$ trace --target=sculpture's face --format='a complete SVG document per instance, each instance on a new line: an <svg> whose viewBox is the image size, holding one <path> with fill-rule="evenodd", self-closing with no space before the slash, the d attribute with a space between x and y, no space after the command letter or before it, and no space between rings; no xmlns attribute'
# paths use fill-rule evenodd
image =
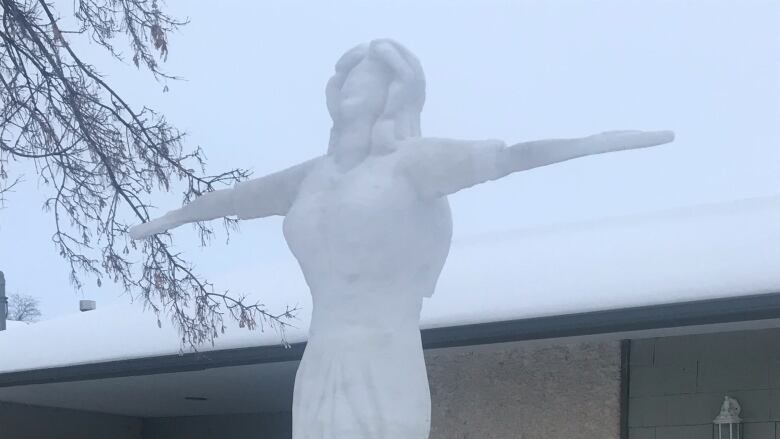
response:
<svg viewBox="0 0 780 439"><path fill-rule="evenodd" d="M350 71L340 90L340 99L337 109L339 119L343 121L353 121L358 119L369 118L374 120L382 114L386 100L390 78L387 67L382 63L370 56L366 57Z"/></svg>

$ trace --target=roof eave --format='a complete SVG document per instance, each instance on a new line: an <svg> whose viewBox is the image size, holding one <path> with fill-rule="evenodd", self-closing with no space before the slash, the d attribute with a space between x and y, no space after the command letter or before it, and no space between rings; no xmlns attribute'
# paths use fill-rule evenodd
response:
<svg viewBox="0 0 780 439"><path fill-rule="evenodd" d="M780 293L765 294L588 312L485 323L426 329L421 332L424 349L480 345L495 343L626 332L725 323L742 322L780 318ZM4 373L0 373L0 387L99 379L192 371L222 367L300 360L306 343L297 343L287 346L278 345L241 348L120 360Z"/></svg>

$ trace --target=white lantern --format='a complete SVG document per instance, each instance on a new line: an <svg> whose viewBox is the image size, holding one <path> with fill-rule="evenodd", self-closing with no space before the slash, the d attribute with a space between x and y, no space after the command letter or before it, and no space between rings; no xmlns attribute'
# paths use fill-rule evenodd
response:
<svg viewBox="0 0 780 439"><path fill-rule="evenodd" d="M740 416L741 407L737 400L726 395L720 411L717 417L713 420L714 428L714 435L715 439L742 439L742 420Z"/></svg>

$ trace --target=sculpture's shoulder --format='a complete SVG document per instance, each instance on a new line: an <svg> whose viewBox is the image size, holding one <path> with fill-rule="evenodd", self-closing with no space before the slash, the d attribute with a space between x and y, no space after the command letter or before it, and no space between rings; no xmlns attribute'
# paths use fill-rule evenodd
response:
<svg viewBox="0 0 780 439"><path fill-rule="evenodd" d="M427 175L431 173L446 172L457 169L464 164L469 164L479 153L479 147L481 143L488 143L463 140L458 140L430 137L417 137L403 140L398 142L395 149L397 156L398 169L413 176Z"/></svg>
<svg viewBox="0 0 780 439"><path fill-rule="evenodd" d="M411 181L423 198L432 198L444 196L500 176L497 167L500 152L505 148L505 143L497 140L467 140L423 137L409 139L398 143L398 169Z"/></svg>
<svg viewBox="0 0 780 439"><path fill-rule="evenodd" d="M485 141L459 140L443 138L429 137L415 137L402 140L397 142L395 149L398 154L399 163L417 166L424 163L428 166L455 160L462 160L468 156L473 155L486 145L503 144L503 142L495 141Z"/></svg>
<svg viewBox="0 0 780 439"><path fill-rule="evenodd" d="M294 174L297 179L304 179L314 172L321 168L327 159L327 155L325 155L316 157L294 166L288 169Z"/></svg>
<svg viewBox="0 0 780 439"><path fill-rule="evenodd" d="M396 141L394 144L394 149L398 154L413 155L418 154L424 151L429 150L436 149L445 142L445 139L426 137L411 137L405 139Z"/></svg>
<svg viewBox="0 0 780 439"><path fill-rule="evenodd" d="M280 172L284 175L284 179L288 181L291 189L298 190L309 180L321 172L327 161L327 156L323 155L324 156L319 156L298 164Z"/></svg>
<svg viewBox="0 0 780 439"><path fill-rule="evenodd" d="M241 219L260 218L275 215L286 215L305 183L321 164L323 157L318 157L298 164L277 172L238 183L235 187L232 194L233 205L236 212Z"/></svg>
<svg viewBox="0 0 780 439"><path fill-rule="evenodd" d="M443 142L439 142L436 138L415 137L397 141L394 145L394 151L391 156L399 170L407 170L419 165L424 162L434 159L436 155L444 153Z"/></svg>

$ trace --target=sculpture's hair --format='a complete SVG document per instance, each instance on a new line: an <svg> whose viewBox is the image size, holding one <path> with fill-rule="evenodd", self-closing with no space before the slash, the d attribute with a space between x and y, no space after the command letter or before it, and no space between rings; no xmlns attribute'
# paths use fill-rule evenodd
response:
<svg viewBox="0 0 780 439"><path fill-rule="evenodd" d="M340 122L337 109L341 98L340 93L343 85L352 69L358 65L363 59L370 56L386 65L391 76L382 113L377 119L372 130L371 147L374 152L385 152L392 148L394 141L421 136L420 117L425 98L425 80L422 67L418 59L406 48L393 40L379 39L355 47L344 54L336 64L334 76L329 80L326 89L327 105L333 121L331 142L335 141L333 134L340 128Z"/></svg>

